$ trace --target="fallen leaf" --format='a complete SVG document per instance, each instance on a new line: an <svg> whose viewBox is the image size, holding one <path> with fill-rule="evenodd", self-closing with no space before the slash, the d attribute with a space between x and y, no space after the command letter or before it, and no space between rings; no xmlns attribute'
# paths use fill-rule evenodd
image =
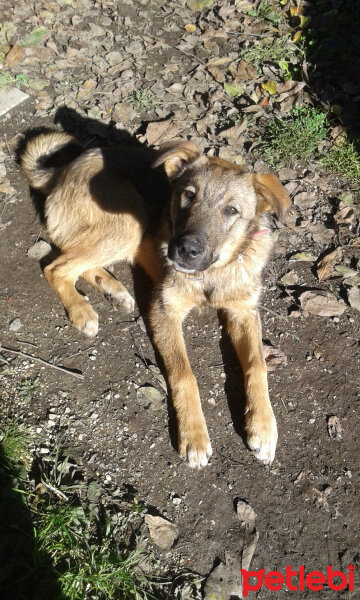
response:
<svg viewBox="0 0 360 600"><path fill-rule="evenodd" d="M273 347L269 345L263 345L263 352L267 369L268 372L272 372L280 366L287 366L287 357L280 349Z"/></svg>
<svg viewBox="0 0 360 600"><path fill-rule="evenodd" d="M160 142L169 128L171 123L171 119L163 121L157 121L148 123L146 131L146 139L148 144L151 145L160 143ZM168 135L164 137L169 137Z"/></svg>
<svg viewBox="0 0 360 600"><path fill-rule="evenodd" d="M245 118L242 122L219 133L218 136L221 139L226 139L231 144L235 144L238 140L241 134L246 130L247 126L247 121Z"/></svg>
<svg viewBox="0 0 360 600"><path fill-rule="evenodd" d="M314 315L327 317L334 316L339 316L343 314L346 309L346 307L344 303L337 300L335 296L329 292L307 291L302 293L299 298L302 309Z"/></svg>
<svg viewBox="0 0 360 600"><path fill-rule="evenodd" d="M237 66L236 73L235 71L235 76L236 80L241 81L252 80L256 78L257 76L257 72L255 67L246 61L244 60L240 60Z"/></svg>
<svg viewBox="0 0 360 600"><path fill-rule="evenodd" d="M337 248L337 249L324 256L319 262L317 266L317 275L319 282L327 279L335 274L335 264L338 263L342 256L342 252L341 248Z"/></svg>
<svg viewBox="0 0 360 600"><path fill-rule="evenodd" d="M244 92L243 88L235 84L225 83L224 85L224 89L227 94L232 98L235 98L243 94Z"/></svg>
<svg viewBox="0 0 360 600"><path fill-rule="evenodd" d="M261 84L262 89L266 91L271 95L272 95L276 94L277 90L277 86L275 81L272 81L268 80Z"/></svg>
<svg viewBox="0 0 360 600"><path fill-rule="evenodd" d="M188 33L192 33L195 32L197 28L196 29L196 25L192 24L187 24L185 25L185 29Z"/></svg>
<svg viewBox="0 0 360 600"><path fill-rule="evenodd" d="M5 66L9 67L13 67L19 64L24 56L24 52L23 48L17 45L14 45L7 54L4 62Z"/></svg>
<svg viewBox="0 0 360 600"><path fill-rule="evenodd" d="M218 66L214 65L209 65L208 64L207 69L209 72L217 82L222 83L224 83L225 79L224 73L221 70Z"/></svg>
<svg viewBox="0 0 360 600"><path fill-rule="evenodd" d="M149 514L145 514L145 522L149 529L150 536L153 542L160 548L164 550L170 550L179 536L179 530L176 524L170 522L161 517L157 516L153 516Z"/></svg>
<svg viewBox="0 0 360 600"><path fill-rule="evenodd" d="M340 421L340 420L337 416L333 415L332 415L328 417L327 422L327 427L328 433L331 438L340 440L342 437L342 427Z"/></svg>
<svg viewBox="0 0 360 600"><path fill-rule="evenodd" d="M354 209L350 206L345 206L339 210L335 215L335 219L338 224L345 224L349 223L353 220L355 216Z"/></svg>
<svg viewBox="0 0 360 600"><path fill-rule="evenodd" d="M311 262L315 262L317 259L317 257L309 253L303 252L301 253L297 253L291 256L290 261L298 261Z"/></svg>
<svg viewBox="0 0 360 600"><path fill-rule="evenodd" d="M203 10L203 8L209 8L213 5L213 0L187 0L186 4L187 4L188 8L196 12Z"/></svg>
<svg viewBox="0 0 360 600"><path fill-rule="evenodd" d="M37 91L41 91L46 87L50 85L50 83L48 80L42 79L37 79L33 80L29 80L28 84L30 88L35 90Z"/></svg>
<svg viewBox="0 0 360 600"><path fill-rule="evenodd" d="M344 265L335 265L335 269L336 273L337 273L345 279L352 277L356 277L358 275L358 271L354 269L348 267Z"/></svg>

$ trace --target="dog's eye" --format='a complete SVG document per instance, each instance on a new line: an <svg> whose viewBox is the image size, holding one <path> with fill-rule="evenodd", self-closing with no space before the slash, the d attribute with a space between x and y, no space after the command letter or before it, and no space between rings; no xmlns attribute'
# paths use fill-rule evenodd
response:
<svg viewBox="0 0 360 600"><path fill-rule="evenodd" d="M224 208L224 213L229 216L233 215L238 214L238 210L234 207L232 206L228 206Z"/></svg>
<svg viewBox="0 0 360 600"><path fill-rule="evenodd" d="M183 192L185 198L190 201L194 198L196 194L195 189L191 188L184 190L184 194Z"/></svg>

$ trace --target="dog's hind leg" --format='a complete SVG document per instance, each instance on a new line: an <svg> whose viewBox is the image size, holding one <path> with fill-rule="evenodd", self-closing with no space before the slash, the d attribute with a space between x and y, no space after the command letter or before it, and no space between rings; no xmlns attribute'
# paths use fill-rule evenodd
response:
<svg viewBox="0 0 360 600"><path fill-rule="evenodd" d="M105 295L105 296L114 300L123 306L126 311L131 312L134 310L135 304L134 299L123 284L102 267L96 267L82 273L81 276L96 289Z"/></svg>
<svg viewBox="0 0 360 600"><path fill-rule="evenodd" d="M262 338L260 317L256 308L245 310L242 306L238 308L226 309L227 327L242 368L246 395L245 414L245 425L247 436L247 443L249 447L260 461L270 465L274 458L278 435L275 418L268 394L267 371L262 348Z"/></svg>
<svg viewBox="0 0 360 600"><path fill-rule="evenodd" d="M140 240L140 235L134 235L132 240L120 242L116 239L108 239L104 240L104 236L98 235L87 230L83 234L62 250L61 255L44 269L45 276L49 284L55 291L62 302L73 325L85 334L91 337L96 335L98 330L98 317L92 307L76 289L75 284L78 278L84 274L98 285L95 275L100 273L108 286L111 276L99 267L122 260L132 262ZM123 286L114 279L113 288L124 292ZM91 244L88 243L91 238Z"/></svg>
<svg viewBox="0 0 360 600"><path fill-rule="evenodd" d="M70 320L74 327L78 329L91 338L96 335L98 331L98 316L91 306L80 293L76 290L75 285L77 279L85 270L91 266L88 258L82 255L77 251L73 249L63 251L57 259L44 268L44 274L49 284L57 294L62 302Z"/></svg>

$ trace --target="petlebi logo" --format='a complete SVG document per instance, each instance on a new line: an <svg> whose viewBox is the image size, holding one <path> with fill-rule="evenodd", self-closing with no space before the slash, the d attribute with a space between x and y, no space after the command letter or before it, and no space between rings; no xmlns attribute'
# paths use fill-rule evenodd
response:
<svg viewBox="0 0 360 600"><path fill-rule="evenodd" d="M324 587L329 588L334 591L343 591L341 590L353 591L355 584L355 565L349 564L347 567L347 573L338 570L334 570L331 565L327 566L326 573L317 570L306 572L303 565L296 570L290 566L286 566L285 570L285 574L275 570L266 573L264 569L256 571L249 571L241 569L243 584L243 598L248 596L249 591L257 591L264 587L270 591L277 591L287 588L288 591L302 591L307 590L318 591L322 591Z"/></svg>

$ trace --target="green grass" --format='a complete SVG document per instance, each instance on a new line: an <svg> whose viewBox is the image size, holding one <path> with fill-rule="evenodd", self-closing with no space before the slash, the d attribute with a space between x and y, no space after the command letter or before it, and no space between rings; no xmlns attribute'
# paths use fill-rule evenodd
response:
<svg viewBox="0 0 360 600"><path fill-rule="evenodd" d="M277 10L270 4L266 0L262 0L255 9L251 9L247 14L250 16L254 16L257 20L264 20L276 24L280 23L283 19L281 12Z"/></svg>
<svg viewBox="0 0 360 600"><path fill-rule="evenodd" d="M194 576L172 577L159 576L160 564L146 548L141 527L146 509L137 503L121 511L95 480L88 483L69 479L69 459L58 446L45 462L36 456L37 471L33 466L29 475L31 459L29 452L30 434L23 425L9 422L0 434L0 536L6 539L11 535L12 551L8 553L5 562L6 572L12 575L1 582L5 597L26 600L28 589L32 589L36 597L46 600L161 600L182 597L181 589L183 580L188 588L195 584Z"/></svg>
<svg viewBox="0 0 360 600"><path fill-rule="evenodd" d="M259 70L261 65L268 62L280 64L298 63L300 50L291 40L291 34L287 34L280 37L266 40L262 40L257 43L250 46L240 52L240 58L247 61Z"/></svg>
<svg viewBox="0 0 360 600"><path fill-rule="evenodd" d="M24 402L29 402L33 399L40 393L41 387L39 377L32 378L34 379L29 378L25 379L21 382L17 388L17 392Z"/></svg>
<svg viewBox="0 0 360 600"><path fill-rule="evenodd" d="M140 112L145 110L149 110L153 109L156 104L157 99L155 95L149 91L145 89L134 91L132 95L129 99L129 103L133 105L136 110Z"/></svg>
<svg viewBox="0 0 360 600"><path fill-rule="evenodd" d="M326 122L326 115L317 109L306 106L301 107L295 107L286 118L275 117L267 126L262 137L259 151L262 156L271 166L279 168L285 165L293 164L298 161L304 161L316 150L320 142L326 138L328 130Z"/></svg>
<svg viewBox="0 0 360 600"><path fill-rule="evenodd" d="M352 137L347 137L341 146L333 146L327 154L319 161L324 167L330 171L346 177L351 182L356 185L360 185L360 140Z"/></svg>

